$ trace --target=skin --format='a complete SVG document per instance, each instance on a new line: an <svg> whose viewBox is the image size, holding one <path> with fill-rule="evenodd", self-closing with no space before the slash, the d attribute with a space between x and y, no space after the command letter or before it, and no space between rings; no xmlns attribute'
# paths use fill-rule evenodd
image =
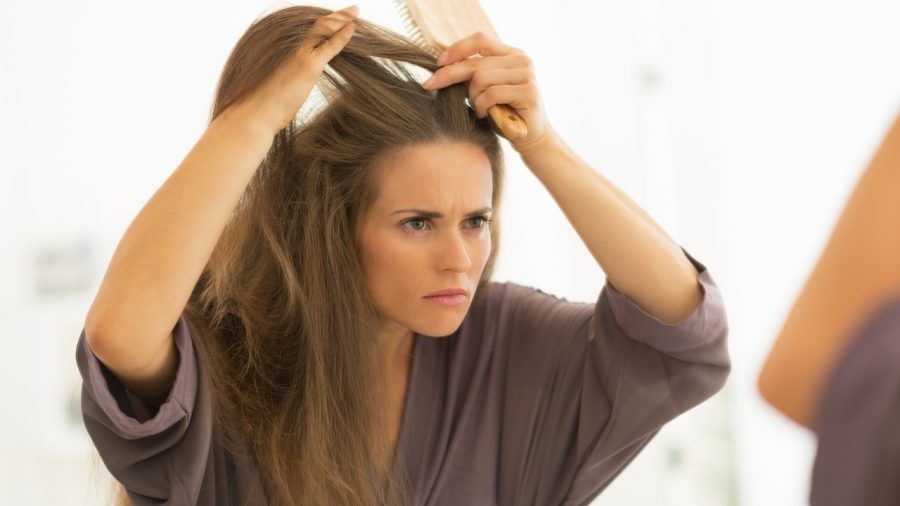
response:
<svg viewBox="0 0 900 506"><path fill-rule="evenodd" d="M900 186L900 117L898 117L864 172L848 200L814 269L793 306L757 378L757 386L764 399L794 422L813 430L817 430L817 418L824 389L837 361L842 357L860 327L883 300L900 292L900 208L897 191Z"/></svg>
<svg viewBox="0 0 900 506"><path fill-rule="evenodd" d="M491 206L493 186L489 160L481 149L471 143L439 142L404 148L388 155L379 164L379 193L360 229L361 254L367 287L382 318L377 337L382 344L390 370L407 371L415 332L432 337L451 335L463 321L491 251L491 239L487 221L478 217L492 218L491 212L469 214ZM424 300L423 296L439 290L459 287L468 291L466 301L454 306L442 306ZM414 208L442 213L442 217L424 218L421 213L402 210Z"/></svg>
<svg viewBox="0 0 900 506"><path fill-rule="evenodd" d="M474 147L432 145L401 151L402 156L385 164L382 194L364 225L364 264L368 286L384 319L379 338L383 342L394 385L394 424L399 428L414 332L432 336L448 336L461 324L490 251L489 230L472 231L465 215L492 202L490 168L484 154ZM442 67L422 86L432 89L466 81L469 101L481 118L493 104L510 104L527 124L527 137L510 143L530 170L546 187L606 275L609 282L653 316L668 324L681 321L697 310L702 298L697 272L675 241L640 207L572 151L549 124L540 99L530 58L519 50L479 31L452 44L438 61ZM457 307L439 307L422 300L423 294L457 285L470 290L469 298ZM413 206L441 212L446 217L423 224L402 224L390 212ZM410 227L427 229L423 236L409 231Z"/></svg>
<svg viewBox="0 0 900 506"><path fill-rule="evenodd" d="M479 117L484 117L492 105L502 103L510 105L526 122L528 133L524 139L510 142L526 166L548 190L613 286L632 299L645 311L666 324L680 322L695 312L703 298L697 272L679 246L654 220L623 192L577 155L564 141L548 121L537 86L532 60L523 51L482 32L477 32L453 43L437 61L442 67L422 86L434 90L459 82L467 82L469 100Z"/></svg>
<svg viewBox="0 0 900 506"><path fill-rule="evenodd" d="M367 283L384 321L378 337L384 345L387 360L401 373L407 363L415 331L430 336L447 336L461 324L491 248L488 230L477 233L470 230L465 214L491 204L490 164L483 153L471 146L430 145L404 149L384 162L382 192L361 229ZM703 298L696 271L675 241L639 206L571 150L548 121L537 87L531 59L524 52L480 31L454 42L437 61L442 66L422 87L435 89L466 81L469 101L480 118L496 103L510 104L525 121L529 132L525 138L509 142L532 173L545 185L614 287L634 300L641 308L664 323L675 324L695 312ZM459 285L471 291L466 303L453 307L434 306L421 299L426 293ZM392 211L416 206L445 214L425 225L400 224L415 214L390 217ZM408 230L412 227L429 229L422 236Z"/></svg>

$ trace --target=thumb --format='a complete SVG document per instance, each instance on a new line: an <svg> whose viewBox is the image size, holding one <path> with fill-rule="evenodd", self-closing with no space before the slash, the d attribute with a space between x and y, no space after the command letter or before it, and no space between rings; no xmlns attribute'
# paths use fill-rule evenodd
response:
<svg viewBox="0 0 900 506"><path fill-rule="evenodd" d="M329 59L339 53L351 38L356 25L354 21L351 21L332 34L332 36L322 42L314 48L315 52Z"/></svg>

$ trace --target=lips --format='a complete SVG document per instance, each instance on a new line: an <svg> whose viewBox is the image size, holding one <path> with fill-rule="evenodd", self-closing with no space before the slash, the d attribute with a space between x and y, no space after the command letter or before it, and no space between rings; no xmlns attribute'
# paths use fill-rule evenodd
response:
<svg viewBox="0 0 900 506"><path fill-rule="evenodd" d="M454 288L450 289L446 289L431 293L425 296L426 297L451 296L454 295L467 295L467 290L460 288Z"/></svg>

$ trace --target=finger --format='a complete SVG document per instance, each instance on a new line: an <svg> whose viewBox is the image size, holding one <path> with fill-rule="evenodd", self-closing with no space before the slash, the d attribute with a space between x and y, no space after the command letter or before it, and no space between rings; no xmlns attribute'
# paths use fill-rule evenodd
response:
<svg viewBox="0 0 900 506"><path fill-rule="evenodd" d="M356 24L352 21L342 27L327 40L321 43L318 47L314 48L316 52L329 58L339 53L351 38L355 28Z"/></svg>
<svg viewBox="0 0 900 506"><path fill-rule="evenodd" d="M318 48L336 34L347 25L354 21L358 12L358 6L354 5L331 13L327 15L319 17L310 29L309 35L303 43L309 49L314 50Z"/></svg>
<svg viewBox="0 0 900 506"><path fill-rule="evenodd" d="M481 118L487 116L487 110L492 106L498 104L508 104L518 110L524 110L536 106L536 99L533 92L534 87L527 85L496 85L488 88L477 96L471 103L476 112L477 117Z"/></svg>
<svg viewBox="0 0 900 506"><path fill-rule="evenodd" d="M496 57L492 56L477 58L470 58L441 68L434 72L433 78L429 80L429 88L441 87L460 82L471 80L475 73L489 68L497 68L512 69L526 66L526 62L520 57L512 53L508 55Z"/></svg>
<svg viewBox="0 0 900 506"><path fill-rule="evenodd" d="M531 79L531 74L529 70L524 68L516 68L512 69L502 68L485 68L476 70L471 79L468 89L468 97L470 102L474 104L475 98L490 86L522 84L528 83Z"/></svg>
<svg viewBox="0 0 900 506"><path fill-rule="evenodd" d="M443 65L449 64L466 58L475 54L480 54L483 56L502 56L510 53L516 49L503 43L499 39L482 31L478 31L459 40L448 46L442 55L439 63Z"/></svg>

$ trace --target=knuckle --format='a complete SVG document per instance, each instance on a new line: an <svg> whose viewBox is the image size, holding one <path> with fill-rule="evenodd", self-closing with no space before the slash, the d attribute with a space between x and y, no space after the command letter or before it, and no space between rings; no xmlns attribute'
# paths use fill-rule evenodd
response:
<svg viewBox="0 0 900 506"><path fill-rule="evenodd" d="M529 69L527 69L525 73L525 82L530 84L535 82L536 78L534 72Z"/></svg>
<svg viewBox="0 0 900 506"><path fill-rule="evenodd" d="M318 28L322 31L329 33L333 32L340 24L339 20L329 15L318 18L314 24Z"/></svg>
<svg viewBox="0 0 900 506"><path fill-rule="evenodd" d="M472 85L477 88L482 84L485 77L485 73L483 69L478 69L473 72L471 80Z"/></svg>

